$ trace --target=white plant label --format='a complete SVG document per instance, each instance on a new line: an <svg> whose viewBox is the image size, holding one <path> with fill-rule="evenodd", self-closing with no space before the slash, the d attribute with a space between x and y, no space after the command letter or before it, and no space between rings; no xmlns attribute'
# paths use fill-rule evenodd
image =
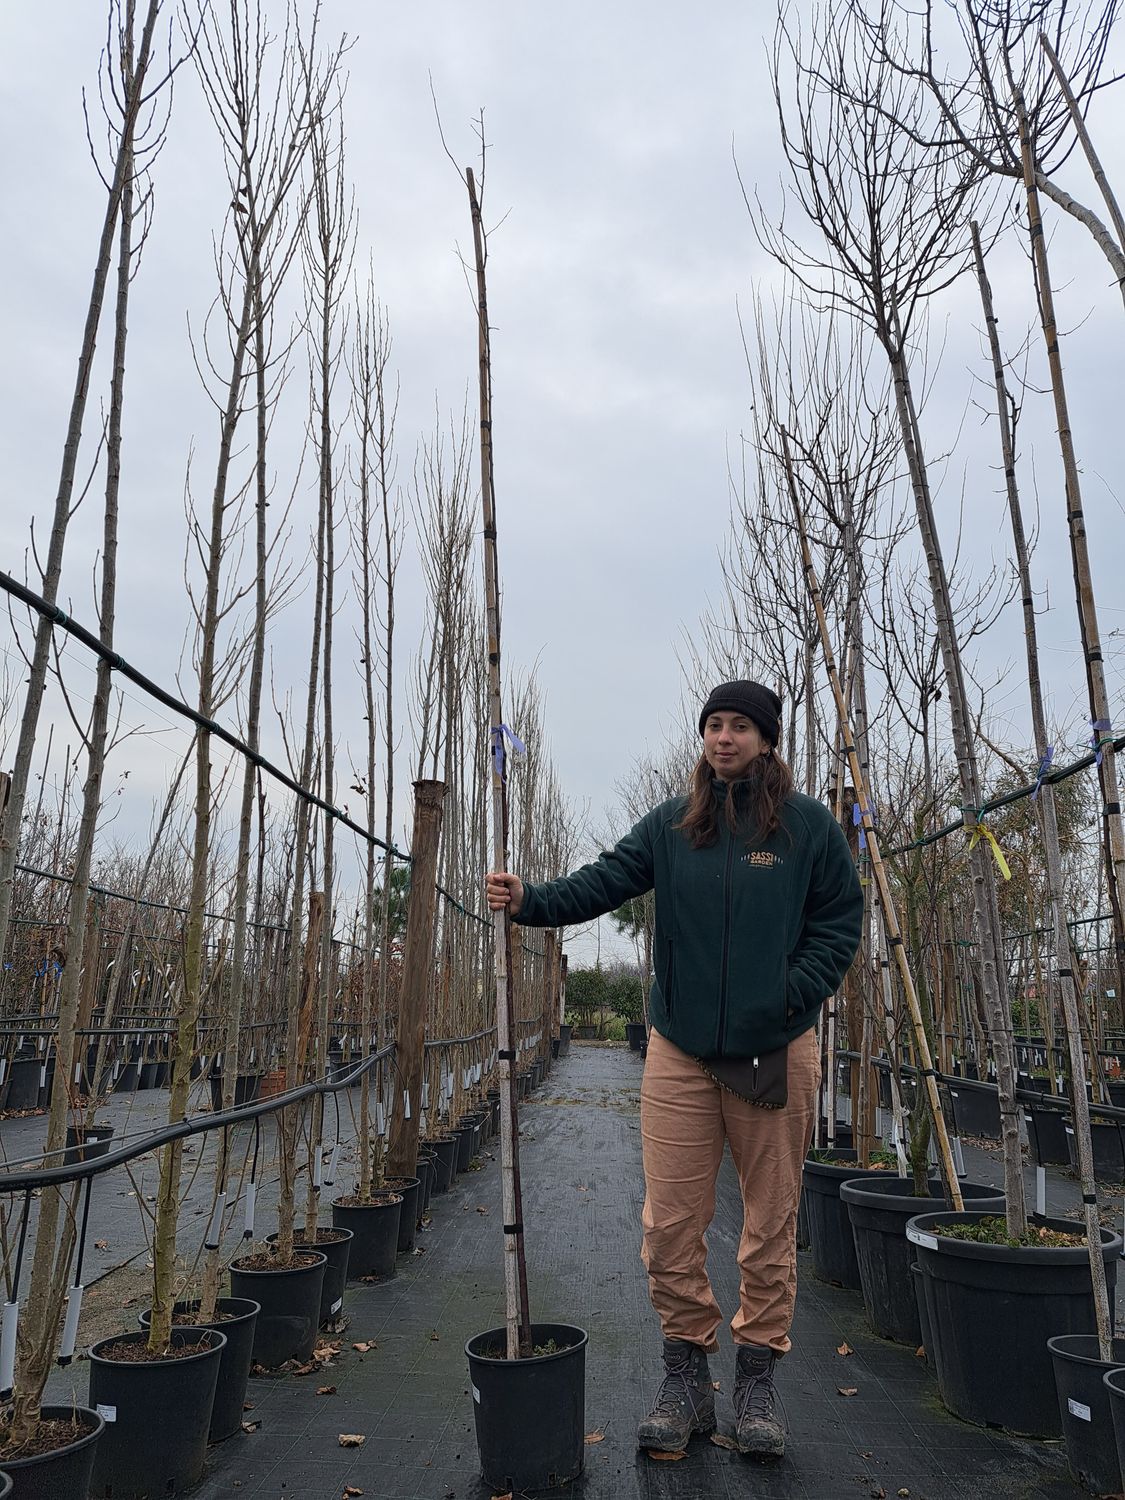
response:
<svg viewBox="0 0 1125 1500"><path fill-rule="evenodd" d="M116 1421L117 1413L116 1405L111 1405L98 1403L96 1407L97 1413L107 1423Z"/></svg>
<svg viewBox="0 0 1125 1500"><path fill-rule="evenodd" d="M479 1390L474 1384L471 1388L472 1390L472 1396L475 1403L480 1403L481 1398Z"/></svg>
<svg viewBox="0 0 1125 1500"><path fill-rule="evenodd" d="M938 1246L937 1236L918 1230L907 1228L907 1238L916 1245L932 1250L937 1250Z"/></svg>
<svg viewBox="0 0 1125 1500"><path fill-rule="evenodd" d="M334 1314L341 1310L343 1303L342 1297L337 1299L331 1306L330 1311Z"/></svg>
<svg viewBox="0 0 1125 1500"><path fill-rule="evenodd" d="M1070 1414L1079 1419L1088 1422L1092 1421L1092 1415L1091 1408L1087 1405L1077 1401L1072 1398L1068 1398L1068 1407Z"/></svg>

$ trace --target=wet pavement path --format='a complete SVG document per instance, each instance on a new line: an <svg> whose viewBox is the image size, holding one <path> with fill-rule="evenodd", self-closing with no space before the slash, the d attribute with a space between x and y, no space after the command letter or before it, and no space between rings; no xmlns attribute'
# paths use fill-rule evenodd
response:
<svg viewBox="0 0 1125 1500"><path fill-rule="evenodd" d="M790 1431L789 1454L779 1466L762 1467L698 1438L684 1461L659 1464L635 1452L634 1427L655 1391L661 1343L638 1254L642 1186L639 1127L640 1057L622 1049L575 1045L522 1113L526 1228L533 1320L571 1322L589 1329L585 1428L604 1437L586 1447L586 1474L569 1492L589 1500L690 1500L694 1497L760 1497L764 1500L839 1500L850 1496L948 1500L983 1496L1061 1500L1086 1494L1068 1479L1062 1445L1017 1442L960 1422L942 1411L933 1379L913 1351L876 1340L865 1329L860 1297L816 1282L803 1255L793 1349L779 1373ZM346 1303L351 1322L336 1362L317 1375L252 1380L247 1420L259 1426L213 1450L199 1500L255 1496L283 1500L330 1500L359 1493L382 1500L482 1500L493 1492L479 1480L464 1344L468 1337L502 1323L499 1162L487 1159L435 1201L432 1228L419 1238L423 1253L400 1259L397 1277L381 1286L352 1286ZM724 1164L710 1246L710 1271L720 1303L729 1315L737 1305L736 1247L742 1215L730 1161ZM730 1430L733 1350L724 1329L722 1353L712 1362L722 1429ZM364 1435L361 1448L341 1448L341 1433ZM358 1354L351 1344L371 1340L376 1347Z"/></svg>

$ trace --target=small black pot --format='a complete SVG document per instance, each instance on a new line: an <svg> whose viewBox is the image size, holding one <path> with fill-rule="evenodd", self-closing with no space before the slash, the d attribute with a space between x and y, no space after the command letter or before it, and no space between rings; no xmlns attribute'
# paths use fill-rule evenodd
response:
<svg viewBox="0 0 1125 1500"><path fill-rule="evenodd" d="M1120 1183L1125 1180L1125 1127L1119 1128L1116 1122L1100 1122L1092 1119L1090 1126L1095 1179L1099 1182L1110 1183ZM1073 1170L1078 1170L1076 1145L1073 1122L1069 1120L1064 1125L1069 1163Z"/></svg>
<svg viewBox="0 0 1125 1500"><path fill-rule="evenodd" d="M403 1200L401 1194L391 1193L386 1201L360 1205L349 1205L332 1202L333 1227L350 1229L353 1235L349 1259L348 1276L353 1280L372 1276L387 1279L395 1275L399 1230Z"/></svg>
<svg viewBox="0 0 1125 1500"><path fill-rule="evenodd" d="M559 1033L559 1058L568 1056L571 1038L571 1025L565 1024L560 1024Z"/></svg>
<svg viewBox="0 0 1125 1500"><path fill-rule="evenodd" d="M315 1257L314 1264L288 1268L253 1269L240 1267L236 1260L230 1267L233 1296L257 1301L260 1305L253 1341L252 1361L265 1369L276 1369L291 1359L304 1364L311 1357L318 1333L322 1289L327 1258L323 1251L308 1250L302 1253Z"/></svg>
<svg viewBox="0 0 1125 1500"><path fill-rule="evenodd" d="M145 1090L156 1087L157 1076L159 1064L154 1060L147 1060L140 1063L138 1089Z"/></svg>
<svg viewBox="0 0 1125 1500"><path fill-rule="evenodd" d="M560 1042L558 1037L551 1039L552 1059L558 1060L559 1054Z"/></svg>
<svg viewBox="0 0 1125 1500"><path fill-rule="evenodd" d="M81 1145L79 1141L79 1131L74 1127L67 1127L65 1149L62 1155L62 1164L71 1165L97 1158L108 1154L114 1132L114 1126L104 1124L81 1128Z"/></svg>
<svg viewBox="0 0 1125 1500"><path fill-rule="evenodd" d="M47 1419L79 1419L87 1430L78 1440L52 1452L21 1459L8 1459L3 1469L12 1486L11 1494L15 1496L18 1485L18 1500L87 1500L98 1442L106 1426L104 1419L93 1409L63 1405L44 1405L40 1414Z"/></svg>
<svg viewBox="0 0 1125 1500"><path fill-rule="evenodd" d="M862 1290L854 1240L846 1204L840 1200L840 1186L844 1181L874 1177L883 1178L893 1175L887 1170L862 1169L857 1166L832 1165L806 1159L803 1169L803 1193L813 1272L820 1279L857 1291ZM857 1152L850 1149L839 1149L834 1154L854 1161Z"/></svg>
<svg viewBox="0 0 1125 1500"><path fill-rule="evenodd" d="M192 1487L202 1476L225 1335L212 1330L184 1328L172 1331L173 1346L198 1346L199 1352L181 1358L148 1362L116 1362L99 1352L118 1343L143 1343L148 1337L144 1332L110 1336L90 1348L90 1404L104 1415L114 1411L96 1447L90 1495L115 1500L145 1500L152 1496L168 1496Z"/></svg>
<svg viewBox="0 0 1125 1500"><path fill-rule="evenodd" d="M232 1315L224 1320L193 1325L223 1333L226 1339L219 1361L219 1370L208 1435L208 1444L219 1443L240 1432L253 1349L254 1334L260 1306L255 1300L231 1297L217 1299L216 1311ZM198 1311L199 1300L175 1303L174 1314ZM142 1327L148 1330L152 1312L146 1309L138 1316Z"/></svg>
<svg viewBox="0 0 1125 1500"><path fill-rule="evenodd" d="M309 1250L325 1254L326 1263L322 1285L319 1315L319 1323L321 1328L336 1321L342 1310L348 1271L352 1234L351 1230L334 1227L332 1231L334 1238L321 1240L319 1231L315 1245L300 1237L295 1243L295 1250L304 1251ZM267 1243L276 1244L277 1234L267 1235Z"/></svg>
<svg viewBox="0 0 1125 1500"><path fill-rule="evenodd" d="M428 1211L430 1202L434 1171L434 1159L432 1154L420 1155L416 1164L416 1174L419 1179L420 1185L417 1207L417 1227L421 1226L422 1216Z"/></svg>
<svg viewBox="0 0 1125 1500"><path fill-rule="evenodd" d="M1087 1246L1047 1248L1003 1246L952 1239L940 1233L946 1225L976 1221L981 1214L928 1213L909 1220L906 1233L917 1248L918 1262L924 1272L933 1357L941 1398L950 1411L965 1420L1027 1436L1058 1438L1062 1436L1053 1368L1046 1340L1060 1333L1091 1333L1095 1325ZM1103 1229L1102 1250L1112 1314L1121 1239ZM1071 1233L1084 1233L1083 1223L1033 1215L1032 1224Z"/></svg>
<svg viewBox="0 0 1125 1500"><path fill-rule="evenodd" d="M8 1069L7 1084L6 1108L10 1110L20 1110L33 1109L39 1106L40 1082L42 1064L36 1056L15 1058Z"/></svg>
<svg viewBox="0 0 1125 1500"><path fill-rule="evenodd" d="M410 1252L414 1249L418 1220L420 1216L421 1180L418 1176L411 1179L400 1179L403 1185L395 1186L394 1191L401 1195L402 1201L400 1213L397 1249L399 1254Z"/></svg>
<svg viewBox="0 0 1125 1500"><path fill-rule="evenodd" d="M1100 1360L1097 1335L1089 1334L1052 1337L1047 1341L1054 1369L1060 1416L1070 1470L1076 1480L1098 1495L1119 1492L1121 1478L1109 1393L1103 1380L1106 1374L1125 1365L1125 1339L1112 1339L1112 1359L1107 1362Z"/></svg>
<svg viewBox="0 0 1125 1500"><path fill-rule="evenodd" d="M956 1133L960 1136L967 1135L999 1140L1001 1133L999 1097L996 1090L961 1087L950 1084L948 1091L952 1106Z"/></svg>
<svg viewBox="0 0 1125 1500"><path fill-rule="evenodd" d="M640 1052L641 1042L645 1039L646 1029L644 1022L627 1023L625 1024L626 1038L631 1051Z"/></svg>
<svg viewBox="0 0 1125 1500"><path fill-rule="evenodd" d="M1066 1130L1066 1117L1059 1109L1032 1105L1024 1112L1032 1161L1042 1165L1069 1165Z"/></svg>
<svg viewBox="0 0 1125 1500"><path fill-rule="evenodd" d="M912 1218L944 1203L942 1184L936 1179L929 1181L930 1198L915 1197L912 1178L884 1177L844 1181L839 1190L851 1223L866 1314L873 1331L882 1338L915 1347L924 1342L911 1270L916 1260L916 1248L906 1237L906 1224ZM973 1210L1003 1214L1005 1202L1002 1192L987 1186L967 1182L959 1184L964 1202Z"/></svg>
<svg viewBox="0 0 1125 1500"><path fill-rule="evenodd" d="M139 1065L135 1060L123 1063L113 1087L113 1092L135 1092L138 1086L139 1074Z"/></svg>
<svg viewBox="0 0 1125 1500"><path fill-rule="evenodd" d="M476 1336L466 1343L479 1454L483 1476L495 1493L531 1491L564 1485L577 1478L583 1469L585 1428L584 1396L586 1332L570 1325L538 1324L531 1327L533 1345L542 1346L553 1340L564 1347L555 1353L516 1360L486 1356L482 1351L504 1351L507 1331L502 1327Z"/></svg>
<svg viewBox="0 0 1125 1500"><path fill-rule="evenodd" d="M445 1193L450 1187L454 1172L458 1147L458 1138L452 1135L435 1139L430 1143L434 1153L434 1178L431 1191L435 1194Z"/></svg>
<svg viewBox="0 0 1125 1500"><path fill-rule="evenodd" d="M473 1156L473 1151L476 1134L476 1126L472 1120L463 1120L454 1128L453 1133L457 1141L457 1151L455 1161L455 1169L457 1173L463 1173L467 1171Z"/></svg>

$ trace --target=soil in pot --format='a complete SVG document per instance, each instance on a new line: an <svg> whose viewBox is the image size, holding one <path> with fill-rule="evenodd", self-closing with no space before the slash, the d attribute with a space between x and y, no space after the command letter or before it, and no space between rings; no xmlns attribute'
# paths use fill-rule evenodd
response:
<svg viewBox="0 0 1125 1500"><path fill-rule="evenodd" d="M175 1303L173 1314L174 1325L216 1330L224 1334L227 1342L220 1356L216 1389L208 1435L208 1444L222 1442L241 1431L244 1403L251 1364L255 1328L260 1306L255 1300L232 1297L217 1300L215 1319L207 1324L198 1321L199 1300ZM148 1330L151 1314L148 1309L138 1317L142 1327Z"/></svg>
<svg viewBox="0 0 1125 1500"><path fill-rule="evenodd" d="M322 1288L318 1325L331 1331L340 1331L347 1323L341 1321L350 1254L352 1235L349 1229L319 1227L314 1245L299 1235L294 1248L298 1251L319 1251L327 1257ZM275 1233L267 1236L267 1243L275 1245L277 1237Z"/></svg>
<svg viewBox="0 0 1125 1500"><path fill-rule="evenodd" d="M906 1225L913 1216L945 1206L940 1179L929 1180L929 1198L915 1197L912 1178L868 1177L843 1183L838 1191L850 1219L867 1319L877 1336L913 1347L924 1343L912 1273L917 1249L906 1237ZM989 1186L965 1182L960 1184L963 1200L974 1210L1002 1213L1005 1205L1002 1193Z"/></svg>
<svg viewBox="0 0 1125 1500"><path fill-rule="evenodd" d="M988 1240L1004 1236L1004 1219L999 1219L1000 1236L979 1222L994 1215L938 1213L921 1214L908 1222L907 1235L917 1248L918 1262L925 1274L931 1341L940 1394L945 1405L961 1419L1027 1436L1058 1438L1062 1435L1053 1367L1046 1340L1056 1335L1095 1332L1088 1257L1083 1226L1075 1221L1032 1217L1032 1244L1012 1246ZM1116 1234L1102 1230L1102 1251L1112 1310L1121 1240Z"/></svg>
<svg viewBox="0 0 1125 1500"><path fill-rule="evenodd" d="M386 1191L365 1204L353 1195L334 1200L332 1205L333 1227L351 1229L353 1237L350 1252L348 1274L350 1280L389 1279L395 1275L399 1232L403 1199L402 1194Z"/></svg>
<svg viewBox="0 0 1125 1500"><path fill-rule="evenodd" d="M20 1500L87 1500L97 1445L105 1426L104 1420L94 1409L65 1405L46 1405L41 1408L43 1423L39 1436L24 1449L9 1454L0 1447L0 1465L18 1489Z"/></svg>
<svg viewBox="0 0 1125 1500"><path fill-rule="evenodd" d="M225 1334L211 1329L174 1329L169 1356L149 1358L146 1332L114 1336L100 1341L90 1348L90 1404L106 1418L106 1427L96 1447L90 1496L111 1496L113 1500L143 1500L175 1494L196 1484L202 1475Z"/></svg>
<svg viewBox="0 0 1125 1500"><path fill-rule="evenodd" d="M253 1342L251 1374L257 1369L277 1370L291 1361L302 1364L310 1360L318 1332L322 1290L327 1258L322 1251L307 1250L294 1253L292 1265L280 1266L273 1255L264 1254L242 1257L231 1264L231 1287L233 1296L257 1301L260 1306Z"/></svg>
<svg viewBox="0 0 1125 1500"><path fill-rule="evenodd" d="M434 1176L432 1193L439 1194L446 1192L450 1187L454 1173L458 1141L454 1135L448 1135L429 1140L429 1144L434 1154Z"/></svg>
<svg viewBox="0 0 1125 1500"><path fill-rule="evenodd" d="M1054 1369L1060 1416L1070 1470L1075 1479L1098 1495L1119 1492L1121 1477L1109 1394L1103 1377L1111 1370L1125 1366L1125 1339L1115 1338L1112 1342L1112 1359L1101 1361L1096 1334L1052 1336L1047 1342Z"/></svg>
<svg viewBox="0 0 1125 1500"><path fill-rule="evenodd" d="M894 1170L889 1164L862 1169L858 1166L855 1151L837 1149L829 1159L807 1158L803 1170L803 1196L813 1271L818 1278L856 1291L861 1291L860 1274L847 1206L840 1200L839 1191L843 1181L873 1177L885 1177Z"/></svg>
<svg viewBox="0 0 1125 1500"><path fill-rule="evenodd" d="M585 1425L584 1386L587 1333L570 1325L532 1324L532 1343L540 1352L525 1360L510 1361L502 1356L507 1341L503 1327L477 1335L466 1343L481 1472L495 1494L514 1493L564 1486L583 1472Z"/></svg>

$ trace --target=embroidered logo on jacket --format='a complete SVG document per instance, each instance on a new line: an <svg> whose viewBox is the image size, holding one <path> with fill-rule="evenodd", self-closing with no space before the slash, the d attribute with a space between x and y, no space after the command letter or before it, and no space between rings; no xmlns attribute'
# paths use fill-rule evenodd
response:
<svg viewBox="0 0 1125 1500"><path fill-rule="evenodd" d="M783 857L771 851L750 851L742 856L742 861L753 867L764 868L773 868L783 864Z"/></svg>

